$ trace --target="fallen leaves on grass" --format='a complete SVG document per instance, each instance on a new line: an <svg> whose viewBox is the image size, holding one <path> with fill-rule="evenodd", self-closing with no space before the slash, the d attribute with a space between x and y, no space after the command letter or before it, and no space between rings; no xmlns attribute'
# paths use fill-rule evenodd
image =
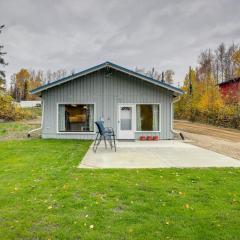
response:
<svg viewBox="0 0 240 240"><path fill-rule="evenodd" d="M189 204L185 204L184 207L184 208L189 209Z"/></svg>

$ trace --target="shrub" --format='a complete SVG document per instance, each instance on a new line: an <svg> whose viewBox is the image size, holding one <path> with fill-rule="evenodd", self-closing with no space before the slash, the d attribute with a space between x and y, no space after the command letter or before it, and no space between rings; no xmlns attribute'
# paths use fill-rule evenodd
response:
<svg viewBox="0 0 240 240"><path fill-rule="evenodd" d="M25 119L29 119L33 118L33 114L29 111L26 111L24 110L14 102L11 96L3 92L0 92L0 119L2 119L6 121L12 121Z"/></svg>

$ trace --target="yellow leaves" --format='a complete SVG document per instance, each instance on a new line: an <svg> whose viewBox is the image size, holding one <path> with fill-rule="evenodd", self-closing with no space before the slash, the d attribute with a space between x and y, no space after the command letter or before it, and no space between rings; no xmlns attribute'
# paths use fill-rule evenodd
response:
<svg viewBox="0 0 240 240"><path fill-rule="evenodd" d="M191 206L187 203L186 204L185 203L183 207L186 209L194 210L193 209L193 207L189 207Z"/></svg>
<svg viewBox="0 0 240 240"><path fill-rule="evenodd" d="M238 200L235 198L233 198L231 202L231 204L238 204Z"/></svg>
<svg viewBox="0 0 240 240"><path fill-rule="evenodd" d="M48 207L49 210L53 208L51 205L49 206Z"/></svg>
<svg viewBox="0 0 240 240"><path fill-rule="evenodd" d="M229 104L221 95L219 88L212 74L201 79L196 81L196 76L195 71L191 70L191 82L188 75L185 80L183 89L185 90L186 94L182 95L180 101L175 104L175 116L178 118L185 119L193 121L211 122L217 125L223 125L228 119L230 127L235 125L233 116L237 116L239 111L238 109L233 107L233 104ZM239 63L239 77L240 75L240 50L235 57ZM190 81L192 84L192 93L189 92L190 86Z"/></svg>
<svg viewBox="0 0 240 240"><path fill-rule="evenodd" d="M184 208L189 209L189 204L185 204L184 207Z"/></svg>
<svg viewBox="0 0 240 240"><path fill-rule="evenodd" d="M7 94L2 94L0 91L0 119L13 120L20 120L26 117L31 117L31 115L28 111L24 110L15 103L14 103L12 98L11 96Z"/></svg>
<svg viewBox="0 0 240 240"><path fill-rule="evenodd" d="M239 50L235 52L232 57L234 61L236 64L240 64L240 50Z"/></svg>
<svg viewBox="0 0 240 240"><path fill-rule="evenodd" d="M239 50L235 52L232 57L234 62L237 66L236 71L235 69L235 74L236 76L240 76L240 50Z"/></svg>

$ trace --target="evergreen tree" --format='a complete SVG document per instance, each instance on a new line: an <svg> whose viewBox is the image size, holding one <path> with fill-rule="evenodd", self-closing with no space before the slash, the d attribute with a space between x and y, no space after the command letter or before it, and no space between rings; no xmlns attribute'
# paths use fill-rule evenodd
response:
<svg viewBox="0 0 240 240"><path fill-rule="evenodd" d="M4 46L0 44L0 90L5 90L5 84L6 82L5 77L5 73L2 69L1 67L3 67L7 65L7 64L4 59L4 54L5 56L6 52L3 52L3 50ZM2 31L2 30L4 27L4 25L0 25L0 35Z"/></svg>

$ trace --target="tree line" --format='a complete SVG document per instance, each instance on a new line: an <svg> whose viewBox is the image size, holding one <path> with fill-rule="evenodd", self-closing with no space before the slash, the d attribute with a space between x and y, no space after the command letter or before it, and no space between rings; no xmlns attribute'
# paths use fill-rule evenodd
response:
<svg viewBox="0 0 240 240"><path fill-rule="evenodd" d="M240 77L240 49L239 45L233 44L227 48L222 42L215 50L209 49L201 52L198 58L198 65L194 68L190 67L186 75L182 89L184 90L185 94L181 97L180 101L175 104L175 117L181 119L186 119L192 121L197 121L228 127L240 128L240 106L239 104L231 93L225 96L221 96L218 84L221 82L234 78Z"/></svg>
<svg viewBox="0 0 240 240"><path fill-rule="evenodd" d="M144 68L140 68L136 67L135 70L137 72L146 76L154 79L157 80L168 83L169 84L173 84L174 82L174 76L175 74L173 70L172 69L168 69L162 72L157 71L154 67L152 68L153 69L147 70Z"/></svg>
<svg viewBox="0 0 240 240"><path fill-rule="evenodd" d="M201 53L200 58L200 65L201 69L205 68L209 68L208 71L212 71L214 79L215 79L216 83L220 83L225 81L239 76L240 74L240 49L238 44L234 44L234 43L228 47L223 43L222 43L214 50L208 49Z"/></svg>
<svg viewBox="0 0 240 240"><path fill-rule="evenodd" d="M33 114L29 111L25 111L13 102L13 99L6 90L6 76L4 71L4 67L8 64L7 63L4 58L7 53L3 50L5 48L4 47L1 43L0 46L0 119L7 120L17 120L25 118L33 118ZM1 34L5 26L4 25L0 25L0 34Z"/></svg>
<svg viewBox="0 0 240 240"><path fill-rule="evenodd" d="M38 97L35 95L31 95L30 92L33 89L43 85L57 80L58 79L65 77L67 75L67 71L63 69L62 69L55 71L47 70L49 71L45 72L41 70L36 71L34 70L21 69L20 71L16 73L11 76L11 83L9 92L12 97L17 101L19 102L22 100L36 100Z"/></svg>
<svg viewBox="0 0 240 240"><path fill-rule="evenodd" d="M68 72L64 69L61 69L54 71L49 70L45 72L41 70L36 71L34 70L21 69L19 72L15 73L11 76L11 83L9 93L15 100L19 102L22 100L35 100L39 98L35 95L31 95L30 92L31 90L40 86L57 80L66 76ZM149 77L166 82L170 84L174 82L173 76L174 74L173 70L169 69L164 72L160 73L154 68L148 71L143 68L136 68L136 71ZM75 73L72 70L71 74Z"/></svg>

